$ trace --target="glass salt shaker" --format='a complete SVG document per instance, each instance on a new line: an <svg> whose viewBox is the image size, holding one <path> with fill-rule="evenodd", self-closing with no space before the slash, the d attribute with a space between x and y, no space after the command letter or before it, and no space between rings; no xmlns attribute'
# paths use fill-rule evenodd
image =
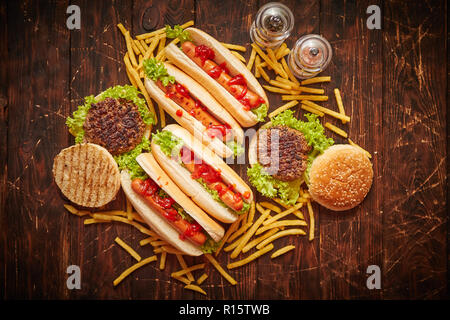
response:
<svg viewBox="0 0 450 320"><path fill-rule="evenodd" d="M294 25L294 16L290 9L286 6L277 2L271 2L262 6L258 11L256 17L251 26L250 31L250 36L252 41L261 47L277 49L290 34Z"/></svg>
<svg viewBox="0 0 450 320"><path fill-rule="evenodd" d="M319 35L314 34L310 34L301 37L297 40L288 57L288 65L294 75L300 79L307 79L315 76L324 70L330 63L332 56L332 50L331 46L327 40Z"/></svg>

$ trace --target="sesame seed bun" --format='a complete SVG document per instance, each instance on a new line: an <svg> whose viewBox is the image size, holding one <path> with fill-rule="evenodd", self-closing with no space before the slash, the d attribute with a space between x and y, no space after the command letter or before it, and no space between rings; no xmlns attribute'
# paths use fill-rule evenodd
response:
<svg viewBox="0 0 450 320"><path fill-rule="evenodd" d="M354 146L341 144L330 147L313 161L309 175L310 184L309 191L313 199L320 204L329 209L336 211L342 211L352 209L362 202L371 188L373 177L373 171L371 162L365 154Z"/></svg>

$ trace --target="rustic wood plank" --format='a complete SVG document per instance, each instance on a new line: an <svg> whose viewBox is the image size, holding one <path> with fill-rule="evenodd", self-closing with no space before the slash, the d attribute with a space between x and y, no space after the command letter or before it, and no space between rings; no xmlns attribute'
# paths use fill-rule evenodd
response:
<svg viewBox="0 0 450 320"><path fill-rule="evenodd" d="M126 51L125 40L116 25L120 22L127 26L131 23L132 2L126 1L116 1L113 6L108 2L88 1L79 1L82 16L81 30L71 32L70 90L70 110L74 111L83 102L83 98L91 94L95 95L112 86L128 84L128 80L123 63L123 56ZM72 242L71 259L80 266L84 285L80 290L73 290L70 298L88 298L107 299L131 296L130 282L125 282L116 288L112 290L112 282L119 274L134 263L134 259L113 243L116 235L137 249L139 232L131 226L127 226L120 223L84 225L83 220L76 216L70 216ZM121 190L116 200L106 206L106 208L125 209L125 198ZM111 288L106 291L102 288ZM72 137L69 143L73 143Z"/></svg>
<svg viewBox="0 0 450 320"><path fill-rule="evenodd" d="M0 23L3 27L0 31L0 41L3 45L0 48L0 59L1 63L0 72L0 169L0 221L0 242L2 248L0 252L0 265L6 264L7 250L6 242L7 240L7 224L6 215L3 214L5 211L7 188L7 157L8 153L7 144L8 108L7 94L8 82L8 67L6 63L8 59L7 32L7 3L3 1L0 5ZM3 271L0 275L0 283L2 284L0 288L0 296L5 298L6 288L6 276Z"/></svg>
<svg viewBox="0 0 450 320"><path fill-rule="evenodd" d="M374 154L373 159L375 180L371 190L361 206L347 212L337 213L318 206L320 214L320 241L321 299L346 299L354 297L380 295L378 290L369 291L366 287L366 267L372 264L381 265L381 254L382 250L381 233L382 216L379 209L381 202L380 193L382 189L378 179L382 161L376 152L382 147L379 132L381 124L381 98L382 94L381 79L382 56L381 51L381 30L369 30L366 26L366 7L377 2L360 1L356 2L336 1L321 1L321 34L332 44L333 60L325 73L331 75L332 79L331 83L326 85L326 93L330 97L325 106L338 111L333 90L339 88L342 96L346 113L351 116L351 123L345 124L328 116L322 122L329 122L348 132L350 138ZM334 139L336 144L349 142L347 140L326 129L326 133Z"/></svg>
<svg viewBox="0 0 450 320"><path fill-rule="evenodd" d="M52 171L53 157L67 142L67 135L64 129L64 115L68 112L69 46L69 33L66 27L64 14L69 3L62 1L41 3L30 1L25 3L7 2L7 20L9 61L8 66L9 82L7 95L8 115L8 127L8 162L6 203L5 212L1 214L7 226L5 242L1 245L7 249L4 270L5 278L5 297L20 299L46 299L67 297L65 270L69 264L70 232L69 220L61 209L59 196L53 183Z"/></svg>
<svg viewBox="0 0 450 320"><path fill-rule="evenodd" d="M447 160L446 155L446 111L446 71L444 67L446 60L445 31L446 33L445 1L415 2L386 1L383 16L383 55L385 60L383 70L383 131L384 141L382 150L387 155L383 172L386 190L384 198L383 217L383 235L384 255L383 278L384 298L443 298L447 292L447 261L446 242L447 204L445 196L445 188Z"/></svg>

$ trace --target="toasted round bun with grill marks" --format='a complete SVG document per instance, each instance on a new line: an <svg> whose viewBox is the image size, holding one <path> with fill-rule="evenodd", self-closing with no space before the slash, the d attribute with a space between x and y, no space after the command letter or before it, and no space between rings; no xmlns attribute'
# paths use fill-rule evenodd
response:
<svg viewBox="0 0 450 320"><path fill-rule="evenodd" d="M312 197L315 201L329 209L336 211L342 211L352 209L362 202L371 188L373 177L373 170L371 162L365 154L354 146L341 144L332 146L319 156L313 161L309 175L310 184L309 191Z"/></svg>
<svg viewBox="0 0 450 320"><path fill-rule="evenodd" d="M87 143L85 144L77 144L68 148L64 149L55 157L53 165L53 173L55 181L61 191L70 201L81 206L88 207L100 207L108 203L114 199L120 187L120 175L118 167L111 154L104 148L95 144Z"/></svg>

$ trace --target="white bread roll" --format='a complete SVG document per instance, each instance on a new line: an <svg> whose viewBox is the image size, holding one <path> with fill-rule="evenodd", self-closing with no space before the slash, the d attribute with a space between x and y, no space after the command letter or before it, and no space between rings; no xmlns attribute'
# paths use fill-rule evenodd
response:
<svg viewBox="0 0 450 320"><path fill-rule="evenodd" d="M257 124L257 116L251 111L244 110L244 106L218 82L213 79L181 50L175 44L170 44L165 49L166 57L172 62L202 85L220 102L243 127L249 127ZM269 102L266 94L264 90L252 73L247 69L245 65L217 40L201 30L194 28L186 28L192 37L194 45L205 45L211 48L215 52L215 57L214 61L218 64L225 62L230 72L231 77L241 73L247 81L247 85L249 89L259 95L269 107Z"/></svg>
<svg viewBox="0 0 450 320"><path fill-rule="evenodd" d="M163 169L171 176L175 183L203 209L211 215L222 222L229 223L236 221L237 216L231 209L223 207L219 202L215 201L199 182L191 178L190 172L179 164L176 159L172 159L164 154L156 143L152 140L152 151L155 157ZM243 197L244 202L250 203L253 199L253 194L250 188L226 163L210 150L205 147L186 130L175 124L166 126L163 130L169 131L175 136L183 140L184 144L206 163L216 170L220 171L221 177L226 184L235 186L236 191L242 194L248 192L250 196L247 199Z"/></svg>
<svg viewBox="0 0 450 320"><path fill-rule="evenodd" d="M166 96L164 92L159 88L153 80L146 78L145 83L146 88L151 97L173 118L183 127L196 137L202 137L202 142L220 156L225 157L233 156L233 151L220 139L216 137L212 138L207 134L206 127L200 121L196 119L175 102ZM243 130L233 117L216 101L213 96L194 80L176 67L168 63L164 63L169 75L174 76L176 81L188 89L190 94L201 102L216 119L223 123L230 125L233 136L239 144L243 144L244 135ZM182 110L182 116L177 115L177 110Z"/></svg>

